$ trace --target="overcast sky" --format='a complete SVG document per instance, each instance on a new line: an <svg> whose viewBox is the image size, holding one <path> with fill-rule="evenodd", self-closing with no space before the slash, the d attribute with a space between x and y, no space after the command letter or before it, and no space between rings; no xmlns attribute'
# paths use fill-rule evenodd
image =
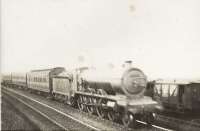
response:
<svg viewBox="0 0 200 131"><path fill-rule="evenodd" d="M72 68L76 66L78 62L77 58L81 55L85 57L85 63L94 66L101 66L112 63L119 67L124 60L133 60L133 65L140 68L151 78L200 78L200 17L199 0L2 0L2 23L1 33L2 39L1 45L2 67L2 72L17 71L28 71L32 69L44 68L58 66L64 66L67 68Z"/></svg>

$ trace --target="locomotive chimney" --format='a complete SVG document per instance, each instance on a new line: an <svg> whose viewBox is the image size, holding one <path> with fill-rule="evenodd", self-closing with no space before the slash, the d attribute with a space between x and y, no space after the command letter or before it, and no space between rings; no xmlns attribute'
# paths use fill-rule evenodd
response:
<svg viewBox="0 0 200 131"><path fill-rule="evenodd" d="M127 68L131 68L132 66L132 61L131 60L127 60L126 62L125 60L124 67Z"/></svg>

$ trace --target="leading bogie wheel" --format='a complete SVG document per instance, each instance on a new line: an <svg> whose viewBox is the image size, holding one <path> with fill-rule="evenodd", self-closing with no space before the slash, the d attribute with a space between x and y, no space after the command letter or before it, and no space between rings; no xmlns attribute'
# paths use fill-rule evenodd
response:
<svg viewBox="0 0 200 131"><path fill-rule="evenodd" d="M127 127L133 127L134 128L136 124L136 121L134 115L130 113L127 113L123 115L122 118L122 123L125 127L129 128Z"/></svg>
<svg viewBox="0 0 200 131"><path fill-rule="evenodd" d="M115 112L112 110L108 110L107 112L107 116L110 121L115 121Z"/></svg>
<svg viewBox="0 0 200 131"><path fill-rule="evenodd" d="M146 116L146 121L149 126L151 126L154 120L153 113L147 113Z"/></svg>

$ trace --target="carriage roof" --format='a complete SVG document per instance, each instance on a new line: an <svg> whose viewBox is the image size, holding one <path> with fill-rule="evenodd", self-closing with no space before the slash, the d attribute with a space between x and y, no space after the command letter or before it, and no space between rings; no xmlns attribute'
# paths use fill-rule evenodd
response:
<svg viewBox="0 0 200 131"><path fill-rule="evenodd" d="M162 84L175 85L183 85L196 84L200 84L200 81L198 80L175 80L173 81L156 81L155 85L156 84Z"/></svg>

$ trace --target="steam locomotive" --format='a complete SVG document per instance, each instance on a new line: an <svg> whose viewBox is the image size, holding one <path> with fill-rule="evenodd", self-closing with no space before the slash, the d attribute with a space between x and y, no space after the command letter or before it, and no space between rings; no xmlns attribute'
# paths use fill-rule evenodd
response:
<svg viewBox="0 0 200 131"><path fill-rule="evenodd" d="M120 121L126 126L134 126L136 122L136 119L145 120L149 124L153 123L155 107L159 104L155 101L151 99L153 98L144 95L144 91L146 90L147 78L144 73L140 69L131 67L120 69L98 70L96 68L92 68L84 67L72 70L66 70L62 67L58 67L54 68L41 70L33 70L27 73L21 74L12 73L8 75L3 76L2 84L8 87L18 87L32 91L37 92L41 94L49 96L54 99L58 99L63 101L68 104L81 110L81 111L85 111L91 114L95 114L102 118L108 119L112 121Z"/></svg>

